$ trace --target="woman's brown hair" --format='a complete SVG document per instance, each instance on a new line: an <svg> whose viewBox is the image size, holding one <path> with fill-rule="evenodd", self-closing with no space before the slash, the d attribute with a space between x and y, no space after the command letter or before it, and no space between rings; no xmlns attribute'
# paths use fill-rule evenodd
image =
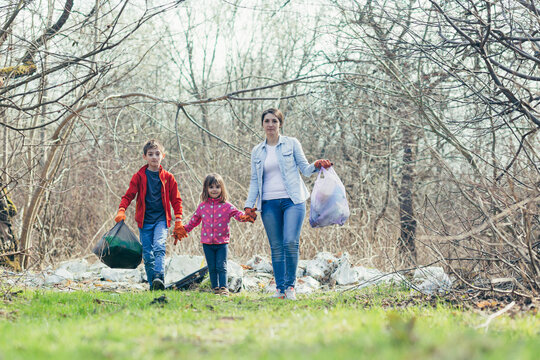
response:
<svg viewBox="0 0 540 360"><path fill-rule="evenodd" d="M280 123L280 127L284 126L283 125L284 120L284 116L282 112L279 109L275 108L270 108L264 111L263 112L261 118L261 125L263 124L265 116L270 113L276 116L278 119Z"/></svg>
<svg viewBox="0 0 540 360"><path fill-rule="evenodd" d="M207 175L204 181L203 186L203 190L200 197L202 203L203 202L207 201L210 197L208 189L211 185L217 184L221 189L221 194L220 198L221 202L226 202L228 198L228 192L227 192L223 178L219 174L213 173Z"/></svg>

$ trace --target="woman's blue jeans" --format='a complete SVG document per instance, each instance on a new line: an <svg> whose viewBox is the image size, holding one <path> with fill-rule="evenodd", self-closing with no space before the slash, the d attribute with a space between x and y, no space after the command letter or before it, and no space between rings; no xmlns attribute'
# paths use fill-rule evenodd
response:
<svg viewBox="0 0 540 360"><path fill-rule="evenodd" d="M164 266L165 258L166 240L168 232L167 223L164 219L163 221L159 221L153 224L143 224L143 228L139 228L140 239L143 247L143 258L148 282L151 284L155 276L159 276L164 278Z"/></svg>
<svg viewBox="0 0 540 360"><path fill-rule="evenodd" d="M271 249L272 264L276 283L276 288L283 292L286 288L295 286L297 268L299 256L299 240L304 218L306 213L306 208L305 203L295 204L289 197L284 199L266 200L262 201L261 217L268 237Z"/></svg>
<svg viewBox="0 0 540 360"><path fill-rule="evenodd" d="M209 272L210 279L212 288L221 287L227 287L227 256L228 244L203 244L203 248Z"/></svg>

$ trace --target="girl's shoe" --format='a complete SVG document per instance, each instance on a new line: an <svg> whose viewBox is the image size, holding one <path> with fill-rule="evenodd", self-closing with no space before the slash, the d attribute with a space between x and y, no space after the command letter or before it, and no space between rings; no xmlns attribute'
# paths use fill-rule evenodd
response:
<svg viewBox="0 0 540 360"><path fill-rule="evenodd" d="M290 300L297 300L295 291L294 287L290 286L285 291L285 299Z"/></svg>
<svg viewBox="0 0 540 360"><path fill-rule="evenodd" d="M216 287L212 289L212 291L215 295L219 295L220 293L220 288L218 287Z"/></svg>
<svg viewBox="0 0 540 360"><path fill-rule="evenodd" d="M285 298L285 294L283 292L282 293L280 289L276 289L275 293L270 297L275 298L283 299Z"/></svg>
<svg viewBox="0 0 540 360"><path fill-rule="evenodd" d="M220 295L225 296L229 296L229 291L227 287L222 287L218 290L220 291Z"/></svg>

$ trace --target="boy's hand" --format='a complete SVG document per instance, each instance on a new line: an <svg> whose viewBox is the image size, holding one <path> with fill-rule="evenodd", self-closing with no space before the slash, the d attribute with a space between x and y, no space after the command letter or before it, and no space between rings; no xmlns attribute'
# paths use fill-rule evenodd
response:
<svg viewBox="0 0 540 360"><path fill-rule="evenodd" d="M314 166L318 169L320 169L322 167L326 169L330 168L333 164L329 160L325 159L320 159L315 161Z"/></svg>
<svg viewBox="0 0 540 360"><path fill-rule="evenodd" d="M254 223L255 219L254 219L250 216L246 214L244 215L240 215L239 219L240 219L241 222L247 222Z"/></svg>
<svg viewBox="0 0 540 360"><path fill-rule="evenodd" d="M258 209L255 207L253 208L245 208L245 214L250 217L253 221L255 221L257 217L256 210Z"/></svg>
<svg viewBox="0 0 540 360"><path fill-rule="evenodd" d="M174 244L175 245L183 238L187 238L187 233L184 227L181 222L182 221L176 221L175 223L175 227L173 231L173 235L175 239Z"/></svg>
<svg viewBox="0 0 540 360"><path fill-rule="evenodd" d="M115 220L116 224L117 223L121 221L126 219L125 210L124 208L120 208L114 220Z"/></svg>

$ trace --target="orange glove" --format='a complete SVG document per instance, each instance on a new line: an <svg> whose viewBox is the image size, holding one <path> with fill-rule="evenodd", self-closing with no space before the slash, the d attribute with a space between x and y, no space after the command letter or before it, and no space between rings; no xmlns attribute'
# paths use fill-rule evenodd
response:
<svg viewBox="0 0 540 360"><path fill-rule="evenodd" d="M118 212L114 220L115 220L116 224L117 223L126 219L125 210L124 208L119 208Z"/></svg>
<svg viewBox="0 0 540 360"><path fill-rule="evenodd" d="M255 221L257 217L256 210L258 209L255 207L253 208L245 208L245 214Z"/></svg>
<svg viewBox="0 0 540 360"><path fill-rule="evenodd" d="M326 169L331 168L329 167L333 166L333 162L332 164L329 160L324 159L320 159L315 161L314 166L318 169L320 169L322 167Z"/></svg>
<svg viewBox="0 0 540 360"><path fill-rule="evenodd" d="M252 223L256 220L254 219L250 216L246 214L244 215L240 215L239 219L240 219L241 222L248 222Z"/></svg>
<svg viewBox="0 0 540 360"><path fill-rule="evenodd" d="M175 246L179 240L180 242L182 238L187 238L187 233L185 229L180 220L178 220L175 222L175 226L173 231L173 235L175 239L174 244Z"/></svg>

